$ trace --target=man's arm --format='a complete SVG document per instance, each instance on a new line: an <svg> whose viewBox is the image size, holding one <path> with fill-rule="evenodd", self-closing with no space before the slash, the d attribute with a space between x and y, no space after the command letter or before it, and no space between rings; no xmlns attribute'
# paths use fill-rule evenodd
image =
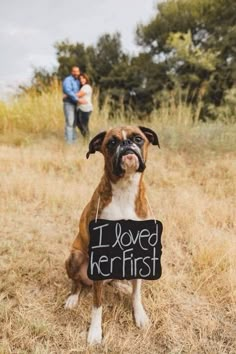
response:
<svg viewBox="0 0 236 354"><path fill-rule="evenodd" d="M91 87L90 89L89 85L86 85L82 87L76 95L78 96L76 97L82 98L84 95L92 93L91 92Z"/></svg>
<svg viewBox="0 0 236 354"><path fill-rule="evenodd" d="M82 97L87 93L81 90L76 94L78 97Z"/></svg>
<svg viewBox="0 0 236 354"><path fill-rule="evenodd" d="M78 98L74 92L72 91L70 79L68 76L63 82L63 90L64 94L65 94L70 97L72 101L76 103L77 101L78 103Z"/></svg>
<svg viewBox="0 0 236 354"><path fill-rule="evenodd" d="M86 92L81 89L80 90L77 94L76 94L78 98L79 104L86 104L88 103L87 100L82 97L86 95Z"/></svg>
<svg viewBox="0 0 236 354"><path fill-rule="evenodd" d="M79 98L79 104L87 104L88 103L86 99L82 98Z"/></svg>

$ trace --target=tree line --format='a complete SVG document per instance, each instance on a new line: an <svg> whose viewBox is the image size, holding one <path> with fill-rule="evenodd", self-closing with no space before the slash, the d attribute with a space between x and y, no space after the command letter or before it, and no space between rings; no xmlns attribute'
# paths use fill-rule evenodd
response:
<svg viewBox="0 0 236 354"><path fill-rule="evenodd" d="M223 106L232 91L234 105L236 101L235 87L236 77L236 0L168 0L157 4L153 19L149 23L137 25L135 39L141 50L137 55L131 56L123 51L119 33L101 35L95 45L86 46L82 43L72 43L66 39L55 44L58 69L53 72L48 72L43 69L35 70L32 82L34 87L48 86L55 76L61 80L70 72L71 65L79 65L81 71L87 72L91 78L94 86L99 87L99 103L101 108L106 97L110 96L111 115L120 108L129 115L132 111L141 118L145 117L155 109L159 108L166 93L172 93L181 92L182 98L188 104L196 106L201 99L200 119L217 119L217 107Z"/></svg>

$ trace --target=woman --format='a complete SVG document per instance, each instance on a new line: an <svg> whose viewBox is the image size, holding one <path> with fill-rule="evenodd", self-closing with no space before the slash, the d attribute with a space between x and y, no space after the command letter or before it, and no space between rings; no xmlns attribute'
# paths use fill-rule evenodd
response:
<svg viewBox="0 0 236 354"><path fill-rule="evenodd" d="M89 79L88 75L84 74L80 74L80 82L82 86L79 92L76 94L79 99L79 102L77 108L77 125L81 133L84 137L89 137L89 127L88 129L89 118L93 109L92 102L92 88L89 83Z"/></svg>

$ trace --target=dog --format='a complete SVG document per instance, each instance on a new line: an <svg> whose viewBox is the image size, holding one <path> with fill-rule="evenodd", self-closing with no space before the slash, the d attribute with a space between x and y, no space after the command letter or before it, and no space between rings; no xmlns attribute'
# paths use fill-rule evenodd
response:
<svg viewBox="0 0 236 354"><path fill-rule="evenodd" d="M150 218L149 213L148 202L145 193L145 186L143 180L143 175L146 165L148 147L151 143L160 147L157 135L153 130L142 126L137 127L129 126L112 128L108 131L104 131L95 136L89 143L89 149L86 155L87 159L92 154L98 151L102 153L104 157L104 172L100 182L93 194L91 199L84 209L81 216L79 226L79 232L73 243L71 252L69 257L66 261L66 269L68 276L72 281L72 286L71 293L66 302L65 307L70 309L77 305L82 284L89 285L93 285L93 304L90 327L88 333L87 341L90 345L102 342L102 294L103 286L106 281L93 281L87 277L87 273L89 258L88 254L89 236L88 226L91 220L94 220L96 216L103 219L116 220L122 219L145 220ZM148 325L149 319L142 304L141 295L141 279L135 279L131 281L132 283L132 301L135 321L137 326L141 328Z"/></svg>

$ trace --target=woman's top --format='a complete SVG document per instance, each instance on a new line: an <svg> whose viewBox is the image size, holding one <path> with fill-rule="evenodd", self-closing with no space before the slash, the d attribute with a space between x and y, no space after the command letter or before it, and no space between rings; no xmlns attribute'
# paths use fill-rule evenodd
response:
<svg viewBox="0 0 236 354"><path fill-rule="evenodd" d="M84 104L79 104L78 108L82 111L87 112L89 112L93 110L92 99L92 87L88 84L86 84L82 86L80 90L81 91L85 93L85 95L80 98L84 100L88 103Z"/></svg>

